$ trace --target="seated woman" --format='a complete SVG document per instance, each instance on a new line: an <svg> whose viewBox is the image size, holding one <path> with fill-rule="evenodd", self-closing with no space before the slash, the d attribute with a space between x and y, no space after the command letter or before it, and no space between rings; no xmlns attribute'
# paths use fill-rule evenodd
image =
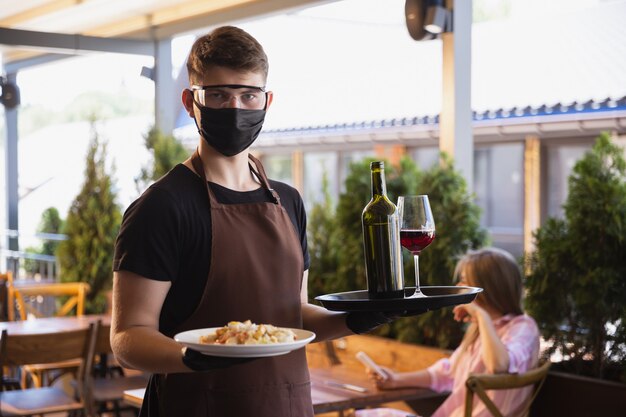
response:
<svg viewBox="0 0 626 417"><path fill-rule="evenodd" d="M486 248L470 252L459 261L455 270L455 277L459 285L480 287L484 289L471 304L455 306L453 313L456 320L470 323L461 344L449 358L439 360L427 369L401 373L383 368L388 377L384 380L372 372L368 372L380 389L407 387L426 387L438 392L451 391L450 395L434 413L432 417L459 417L464 415L466 390L465 383L470 373L523 373L537 366L539 351L539 332L535 321L523 312L522 305L523 288L521 271L511 253L495 248ZM490 391L489 395L505 416L518 416L531 392L532 386L523 389ZM356 416L405 417L407 412L391 409L357 410ZM474 401L473 417L492 416L481 401Z"/></svg>

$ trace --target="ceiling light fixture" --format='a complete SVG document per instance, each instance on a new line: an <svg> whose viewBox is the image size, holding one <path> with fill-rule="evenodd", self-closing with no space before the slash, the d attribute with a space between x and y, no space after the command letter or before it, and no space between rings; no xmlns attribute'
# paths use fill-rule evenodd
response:
<svg viewBox="0 0 626 417"><path fill-rule="evenodd" d="M444 0L406 0L405 5L405 15L407 28L411 37L417 41L433 39L442 33L452 31L452 12L444 7Z"/></svg>

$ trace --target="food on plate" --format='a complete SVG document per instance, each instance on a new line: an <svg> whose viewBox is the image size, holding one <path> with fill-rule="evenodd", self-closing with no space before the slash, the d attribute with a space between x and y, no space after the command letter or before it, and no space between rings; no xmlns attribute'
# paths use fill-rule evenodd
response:
<svg viewBox="0 0 626 417"><path fill-rule="evenodd" d="M206 335L200 336L199 343L204 344L246 345L257 344L266 344L287 343L294 342L297 338L296 334L290 329L277 327L269 324L258 324L252 323L249 319L244 322L234 321L229 322L226 326L219 328L213 333Z"/></svg>

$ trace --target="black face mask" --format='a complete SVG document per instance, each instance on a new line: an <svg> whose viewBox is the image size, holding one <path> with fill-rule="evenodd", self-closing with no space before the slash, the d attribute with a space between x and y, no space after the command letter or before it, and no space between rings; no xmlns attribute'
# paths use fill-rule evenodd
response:
<svg viewBox="0 0 626 417"><path fill-rule="evenodd" d="M235 108L227 108L215 109L199 105L194 98L194 102L200 111L200 127L196 124L199 133L206 141L213 148L225 156L233 156L238 154L249 147L256 139L260 133L264 121L266 110L254 110Z"/></svg>

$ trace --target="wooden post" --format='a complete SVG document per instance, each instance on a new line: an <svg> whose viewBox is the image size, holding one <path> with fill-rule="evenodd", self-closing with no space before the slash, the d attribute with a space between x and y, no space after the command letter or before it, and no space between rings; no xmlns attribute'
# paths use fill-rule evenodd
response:
<svg viewBox="0 0 626 417"><path fill-rule="evenodd" d="M540 186L541 182L540 173L540 147L541 145L539 137L532 135L528 135L525 139L524 162L524 253L531 253L534 249L534 244L532 234L540 225L540 197L541 193Z"/></svg>
<svg viewBox="0 0 626 417"><path fill-rule="evenodd" d="M293 185L302 195L304 192L304 178L303 155L303 151L294 151L292 154L292 173Z"/></svg>

